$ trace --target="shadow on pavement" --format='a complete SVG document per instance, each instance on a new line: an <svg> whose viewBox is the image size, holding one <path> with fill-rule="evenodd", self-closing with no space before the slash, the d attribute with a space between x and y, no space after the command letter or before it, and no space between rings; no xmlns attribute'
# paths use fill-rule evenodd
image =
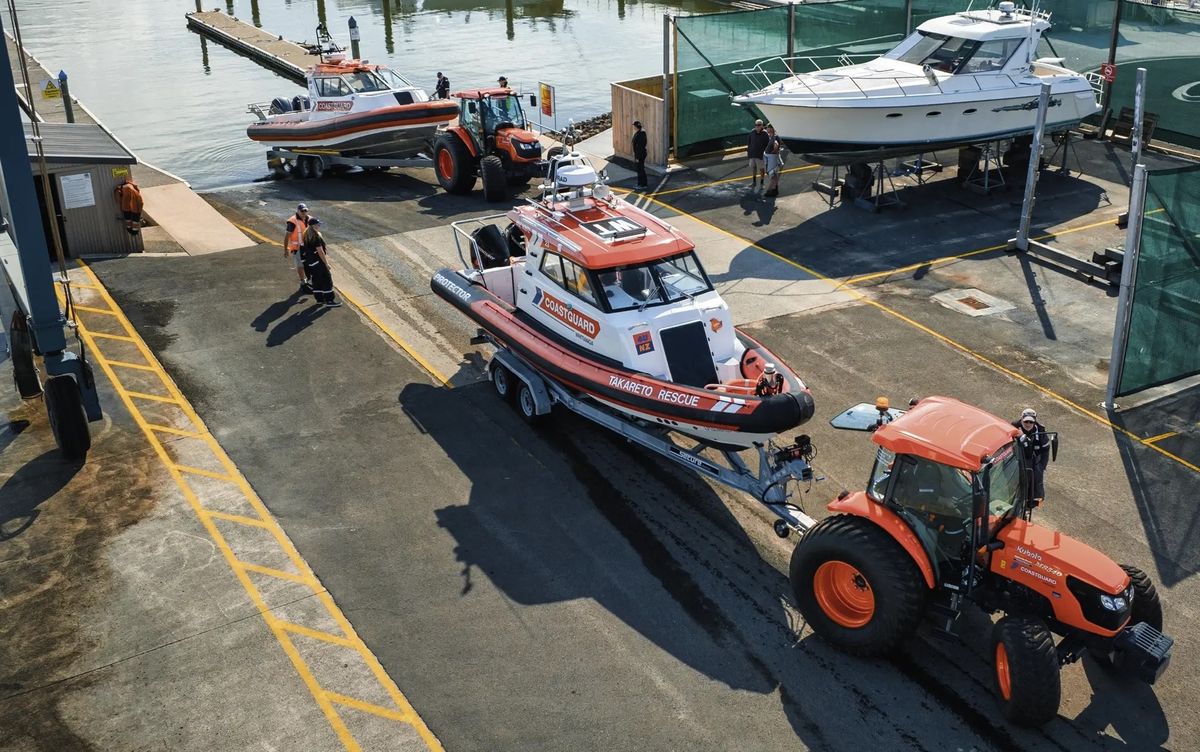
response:
<svg viewBox="0 0 1200 752"><path fill-rule="evenodd" d="M297 288L288 298L271 304L251 322L251 326L260 333L267 332L272 323L283 317L289 310L300 302L304 294Z"/></svg>
<svg viewBox="0 0 1200 752"><path fill-rule="evenodd" d="M70 462L63 460L57 449L51 449L21 467L0 487L0 542L11 540L30 528L41 513L39 507L65 487L83 466L83 462Z"/></svg>
<svg viewBox="0 0 1200 752"><path fill-rule="evenodd" d="M275 347L283 344L310 326L319 318L327 313L329 309L320 304L314 302L308 307L295 312L275 325L268 334L266 341L266 347Z"/></svg>

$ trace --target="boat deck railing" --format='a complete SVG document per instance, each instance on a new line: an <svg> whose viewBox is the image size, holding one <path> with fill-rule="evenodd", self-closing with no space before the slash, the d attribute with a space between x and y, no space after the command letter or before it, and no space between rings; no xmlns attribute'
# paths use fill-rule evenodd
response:
<svg viewBox="0 0 1200 752"><path fill-rule="evenodd" d="M955 75L939 80L932 70L922 75L870 75L836 74L821 68L815 57L778 57L763 61L752 68L737 70L733 73L747 76L756 87L761 80L767 82L756 90L761 93L793 93L806 94L816 100L825 100L907 98L959 94L973 91L984 92L997 87L984 88L980 78L986 75L986 81L993 82L998 78L1006 79L1012 88L1033 83L1027 80L1022 81L1011 74L996 71L977 74ZM822 73L828 76L836 76L836 80L851 84L856 91L844 90L836 94L822 93L800 79L800 75ZM1064 67L1044 62L1035 62L1032 69L1035 76L1077 76L1081 74ZM1089 73L1084 76L1098 96L1102 93L1104 81L1098 74ZM826 56L838 60L838 67L854 64L850 56ZM802 61L812 68L801 73L796 72L795 61ZM883 91L863 87L860 83L885 84ZM922 91L906 91L905 87L918 86L929 87ZM958 87L951 89L942 85L953 80ZM975 87L959 88L968 82ZM878 56L854 56L874 59Z"/></svg>

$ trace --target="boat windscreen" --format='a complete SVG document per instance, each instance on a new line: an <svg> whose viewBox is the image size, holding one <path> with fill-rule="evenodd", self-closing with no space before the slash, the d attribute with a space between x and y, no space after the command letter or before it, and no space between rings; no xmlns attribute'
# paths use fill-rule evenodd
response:
<svg viewBox="0 0 1200 752"><path fill-rule="evenodd" d="M528 127L519 99L514 94L506 96L499 96L485 97L483 101L483 108L486 125L493 128L506 124L523 129Z"/></svg>
<svg viewBox="0 0 1200 752"><path fill-rule="evenodd" d="M386 91L391 88L384 80L373 72L364 70L343 75L343 78L350 87L356 93L365 93L382 91Z"/></svg>
<svg viewBox="0 0 1200 752"><path fill-rule="evenodd" d="M976 41L924 32L918 32L922 37L915 44L897 57L898 60L920 66L929 65L931 69L947 73L960 73L982 43Z"/></svg>
<svg viewBox="0 0 1200 752"><path fill-rule="evenodd" d="M424 92L402 76L390 69L381 67L375 70L375 74L381 78L391 89L410 89L414 90L414 99L417 101L426 101L428 97Z"/></svg>
<svg viewBox="0 0 1200 752"><path fill-rule="evenodd" d="M713 290L712 286L694 253L689 252L680 255L641 264L619 267L602 271L597 275L611 311L615 312L674 302Z"/></svg>

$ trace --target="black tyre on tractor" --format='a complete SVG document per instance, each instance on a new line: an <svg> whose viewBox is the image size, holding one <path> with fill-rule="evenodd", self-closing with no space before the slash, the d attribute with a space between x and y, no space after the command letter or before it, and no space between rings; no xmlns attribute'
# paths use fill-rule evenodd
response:
<svg viewBox="0 0 1200 752"><path fill-rule="evenodd" d="M479 165L484 197L488 202L499 202L508 198L508 178L501 158L493 154L485 156L481 159Z"/></svg>
<svg viewBox="0 0 1200 752"><path fill-rule="evenodd" d="M1155 629L1161 632L1163 628L1163 616L1161 602L1154 584L1147 574L1135 566L1122 564L1121 567L1131 578L1134 591L1133 601L1129 625L1145 622Z"/></svg>
<svg viewBox="0 0 1200 752"><path fill-rule="evenodd" d="M476 180L472 157L467 147L459 137L451 132L438 137L434 149L434 161L435 173L443 189L452 194L466 194L473 190Z"/></svg>
<svg viewBox="0 0 1200 752"><path fill-rule="evenodd" d="M91 443L87 418L84 411L78 386L74 378L68 375L59 375L47 378L44 385L44 397L50 426L58 447L66 459L74 461L85 459Z"/></svg>
<svg viewBox="0 0 1200 752"><path fill-rule="evenodd" d="M891 652L914 631L922 615L928 589L912 557L891 537L871 521L851 515L837 515L824 520L809 530L793 552L790 567L790 578L799 610L815 633L841 650L858 656L874 656Z"/></svg>
<svg viewBox="0 0 1200 752"><path fill-rule="evenodd" d="M1013 724L1032 727L1042 725L1056 717L1061 698L1061 676L1057 652L1053 636L1044 622L1037 618L1021 616L1006 616L994 625L991 642L994 659L994 683L1005 717Z"/></svg>
<svg viewBox="0 0 1200 752"><path fill-rule="evenodd" d="M498 396L503 400L509 402L513 400L516 389L515 385L517 381L510 370L504 366L494 362L491 367L491 380L494 388Z"/></svg>

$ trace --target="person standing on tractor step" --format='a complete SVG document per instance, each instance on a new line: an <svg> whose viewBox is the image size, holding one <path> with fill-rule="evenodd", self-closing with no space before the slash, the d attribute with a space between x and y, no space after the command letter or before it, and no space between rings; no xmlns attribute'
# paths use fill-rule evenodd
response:
<svg viewBox="0 0 1200 752"><path fill-rule="evenodd" d="M309 217L302 239L299 255L305 268L309 274L310 282L316 302L330 308L341 307L340 301L335 300L331 274L327 256L327 249L325 241L319 230L321 222L317 217Z"/></svg>
<svg viewBox="0 0 1200 752"><path fill-rule="evenodd" d="M1036 504L1044 500L1044 473L1050 459L1051 447L1051 439L1044 426L1037 421L1037 412L1031 408L1027 408L1022 411L1020 419L1011 424L1020 429L1021 433L1018 437L1024 456L1026 466L1030 468L1031 474L1030 499Z"/></svg>
<svg viewBox="0 0 1200 752"><path fill-rule="evenodd" d="M762 120L756 120L753 129L748 135L747 146L748 162L752 177L752 190L756 188L760 173L763 178L763 187L765 187L766 177L764 161L764 155L769 138L764 129L764 124Z"/></svg>
<svg viewBox="0 0 1200 752"><path fill-rule="evenodd" d="M117 200L127 232L132 235L139 234L141 225L141 216L143 208L143 200L138 187L131 176L126 176L123 181L115 190Z"/></svg>
<svg viewBox="0 0 1200 752"><path fill-rule="evenodd" d="M644 190L648 188L648 181L645 169L645 162L647 155L647 135L640 121L633 121L635 132L632 138L632 147L634 156L636 161L637 179L637 189Z"/></svg>
<svg viewBox="0 0 1200 752"><path fill-rule="evenodd" d="M448 99L450 84L448 77L445 77L442 72L438 72L435 87L435 97L439 99Z"/></svg>
<svg viewBox="0 0 1200 752"><path fill-rule="evenodd" d="M302 237L307 227L309 219L308 207L304 203L300 203L297 207L295 214L288 218L285 223L284 252L285 258L290 258L300 280L301 292L313 292L299 253Z"/></svg>

